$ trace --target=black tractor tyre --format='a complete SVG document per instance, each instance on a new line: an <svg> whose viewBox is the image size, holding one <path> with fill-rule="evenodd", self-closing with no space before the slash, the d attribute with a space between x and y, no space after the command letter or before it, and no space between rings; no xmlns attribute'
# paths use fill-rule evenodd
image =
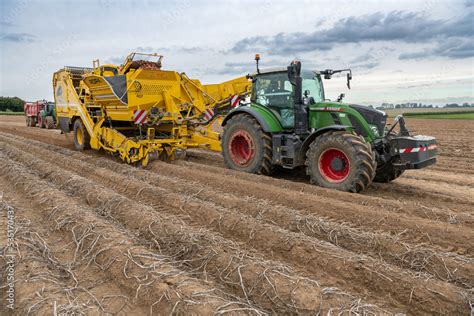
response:
<svg viewBox="0 0 474 316"><path fill-rule="evenodd" d="M394 163L398 162L398 158L392 156L392 160L388 161L381 165L377 166L376 173L376 174L373 181L379 183L386 183L390 182L394 180L403 174L404 170L401 170L397 168L395 168ZM390 141L391 138L398 136L397 135L392 133L387 136L387 137Z"/></svg>
<svg viewBox="0 0 474 316"><path fill-rule="evenodd" d="M45 124L47 129L53 129L55 128L54 119L52 116L46 116L45 119Z"/></svg>
<svg viewBox="0 0 474 316"><path fill-rule="evenodd" d="M41 128L45 128L46 126L45 122L45 118L40 115L38 117L38 126Z"/></svg>
<svg viewBox="0 0 474 316"><path fill-rule="evenodd" d="M376 174L373 180L373 182L382 183L386 183L390 182L394 180L403 174L404 170L402 170L394 168L393 163L393 158L392 160L387 162L376 169Z"/></svg>
<svg viewBox="0 0 474 316"><path fill-rule="evenodd" d="M367 143L362 136L344 131L330 131L318 137L311 143L306 155L306 160L307 172L310 176L311 183L322 187L355 193L364 191L371 183L375 175L376 164L375 155L370 144Z"/></svg>
<svg viewBox="0 0 474 316"><path fill-rule="evenodd" d="M229 168L236 170L245 172L265 175L269 175L273 172L272 159L272 147L271 134L264 132L262 128L256 119L246 114L240 114L231 118L224 127L223 134L221 141L222 152L225 164Z"/></svg>
<svg viewBox="0 0 474 316"><path fill-rule="evenodd" d="M81 119L76 119L74 122L73 132L74 138L74 143L75 147L78 151L82 151L88 149L90 149L90 136Z"/></svg>
<svg viewBox="0 0 474 316"><path fill-rule="evenodd" d="M28 126L32 127L35 127L37 122L36 121L36 117L30 117L30 125Z"/></svg>
<svg viewBox="0 0 474 316"><path fill-rule="evenodd" d="M31 117L26 117L26 125L27 127L31 127Z"/></svg>

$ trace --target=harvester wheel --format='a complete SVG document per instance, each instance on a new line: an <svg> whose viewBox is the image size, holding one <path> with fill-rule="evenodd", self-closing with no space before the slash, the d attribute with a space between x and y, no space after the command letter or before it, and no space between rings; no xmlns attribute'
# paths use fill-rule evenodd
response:
<svg viewBox="0 0 474 316"><path fill-rule="evenodd" d="M250 173L254 173L266 175L270 175L273 171L273 167L271 163L272 159L272 147L271 136L267 133L263 131L259 123L251 116L244 114L240 114L231 118L224 127L223 135L221 143L223 156L225 164L230 168L236 170Z"/></svg>
<svg viewBox="0 0 474 316"><path fill-rule="evenodd" d="M311 178L311 183L318 185L322 187L351 192L360 192L365 190L371 183L375 175L376 164L375 155L370 145L361 136L343 131L333 131L324 134L318 137L312 142L308 151L306 160L307 172Z"/></svg>
<svg viewBox="0 0 474 316"><path fill-rule="evenodd" d="M38 125L40 128L44 128L46 127L44 118L40 115L38 115Z"/></svg>
<svg viewBox="0 0 474 316"><path fill-rule="evenodd" d="M45 124L47 129L53 129L55 128L54 121L53 117L51 116L46 116L45 120Z"/></svg>
<svg viewBox="0 0 474 316"><path fill-rule="evenodd" d="M74 135L74 141L75 147L77 150L82 151L86 149L90 149L90 136L83 123L81 119L76 119L74 123L74 129L73 127Z"/></svg>

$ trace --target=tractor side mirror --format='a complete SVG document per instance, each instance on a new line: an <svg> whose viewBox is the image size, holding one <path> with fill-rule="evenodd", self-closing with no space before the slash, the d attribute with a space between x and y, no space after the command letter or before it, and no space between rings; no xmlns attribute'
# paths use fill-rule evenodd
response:
<svg viewBox="0 0 474 316"><path fill-rule="evenodd" d="M347 74L347 85L348 89L351 89L350 82L352 79L352 74L353 73L349 72Z"/></svg>

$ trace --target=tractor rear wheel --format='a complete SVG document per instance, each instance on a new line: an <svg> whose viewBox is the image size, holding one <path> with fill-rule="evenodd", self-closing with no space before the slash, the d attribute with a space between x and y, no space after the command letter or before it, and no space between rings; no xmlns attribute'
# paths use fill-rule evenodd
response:
<svg viewBox="0 0 474 316"><path fill-rule="evenodd" d="M26 125L27 127L31 127L31 117L26 117Z"/></svg>
<svg viewBox="0 0 474 316"><path fill-rule="evenodd" d="M221 142L223 158L226 166L232 169L249 173L254 173L266 175L270 175L273 171L273 167L271 163L272 159L272 148L271 135L263 131L257 120L246 114L240 114L231 118L224 127L223 136Z"/></svg>
<svg viewBox="0 0 474 316"><path fill-rule="evenodd" d="M45 124L47 129L53 129L55 128L54 121L53 117L51 116L46 116L45 120Z"/></svg>
<svg viewBox="0 0 474 316"><path fill-rule="evenodd" d="M369 186L375 175L376 164L375 155L370 145L361 136L344 131L333 131L324 134L318 137L312 142L308 151L306 160L307 172L311 178L311 183L322 187L335 189L350 192L362 192Z"/></svg>
<svg viewBox="0 0 474 316"><path fill-rule="evenodd" d="M32 127L35 127L36 125L36 117L30 117L30 125L28 126Z"/></svg>
<svg viewBox="0 0 474 316"><path fill-rule="evenodd" d="M73 131L75 148L80 151L82 151L86 149L90 149L90 136L83 123L81 119L76 119L74 123Z"/></svg>

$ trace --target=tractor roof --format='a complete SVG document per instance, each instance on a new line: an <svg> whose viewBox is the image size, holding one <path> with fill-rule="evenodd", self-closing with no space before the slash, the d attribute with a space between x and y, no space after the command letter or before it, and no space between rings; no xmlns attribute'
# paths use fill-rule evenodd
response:
<svg viewBox="0 0 474 316"><path fill-rule="evenodd" d="M279 72L287 72L287 67L272 67L274 68L269 68L260 70L260 74L274 73ZM305 70L301 70L302 73L307 73L320 74L320 72L319 71ZM251 74L252 77L257 75L256 71L255 73Z"/></svg>

